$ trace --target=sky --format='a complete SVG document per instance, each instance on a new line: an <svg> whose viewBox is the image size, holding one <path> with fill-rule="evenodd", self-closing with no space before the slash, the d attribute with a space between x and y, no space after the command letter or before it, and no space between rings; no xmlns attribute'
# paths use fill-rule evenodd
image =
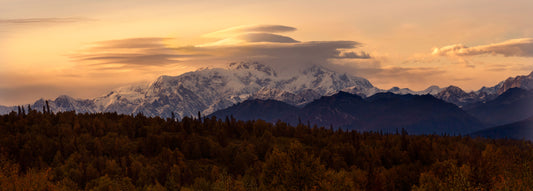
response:
<svg viewBox="0 0 533 191"><path fill-rule="evenodd" d="M51 99L64 94L79 98L92 98L103 95L115 88L129 84L153 80L162 75L177 75L202 68L225 67L231 62L257 61L289 73L316 64L341 72L366 78L376 87L386 89L396 86L420 91L434 84L443 87L455 85L468 91L477 90L484 86L492 86L511 76L526 75L533 71L533 5L532 0L470 0L428 1L424 0L396 1L389 0L367 1L341 0L323 1L313 0L227 1L133 0L126 1L114 0L0 0L0 105L28 104L40 98Z"/></svg>

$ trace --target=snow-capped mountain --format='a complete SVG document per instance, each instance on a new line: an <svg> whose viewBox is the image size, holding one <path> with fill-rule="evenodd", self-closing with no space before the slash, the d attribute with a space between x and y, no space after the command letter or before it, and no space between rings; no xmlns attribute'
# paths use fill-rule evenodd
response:
<svg viewBox="0 0 533 191"><path fill-rule="evenodd" d="M479 101L479 99L478 95L474 92L467 93L460 88L455 86L450 86L446 88L445 88L440 92L435 95L435 97L460 106L464 106L465 104L472 103Z"/></svg>
<svg viewBox="0 0 533 191"><path fill-rule="evenodd" d="M520 88L526 90L533 90L533 71L529 75L525 76L521 76L511 77L491 87L482 87L479 91L466 92L458 87L454 86L449 86L433 96L448 102L453 103L461 107L478 102L484 102L492 100L512 88Z"/></svg>
<svg viewBox="0 0 533 191"><path fill-rule="evenodd" d="M501 94L512 88L520 88L528 90L532 90L533 88L533 73L532 71L529 75L525 76L521 76L511 77L507 79L499 84L500 85L497 91L498 94Z"/></svg>
<svg viewBox="0 0 533 191"><path fill-rule="evenodd" d="M97 110L97 108L93 100L87 99L76 99L66 95L62 95L53 100L49 100L48 103L49 106L51 111L59 112L60 111L76 111L82 113L91 113L98 112L101 110ZM38 99L32 106L32 108L38 110L42 110L43 106L46 107L46 100L42 99Z"/></svg>
<svg viewBox="0 0 533 191"><path fill-rule="evenodd" d="M0 114L6 114L17 109L16 107L0 106Z"/></svg>
<svg viewBox="0 0 533 191"><path fill-rule="evenodd" d="M152 83L146 92L143 101L133 113L141 112L148 115L168 116L172 111L179 117L194 115L199 111L205 114L209 114L217 110L222 109L251 98L273 99L283 101L287 101L292 104L297 105L309 102L320 96L332 94L346 87L356 86L365 89L375 88L366 79L337 73L318 66L314 66L288 77L280 77L275 70L268 66L257 63L233 63L226 69L218 68L198 70L173 77L169 76L162 76Z"/></svg>
<svg viewBox="0 0 533 191"><path fill-rule="evenodd" d="M218 110L249 99L272 99L286 102L295 105L301 105L312 101L324 95L332 95L343 89L349 88L366 97L382 90L377 89L366 79L332 71L320 66L313 66L291 75L280 75L272 68L264 64L243 62L230 64L228 68L219 68L203 69L176 76L162 76L151 83L140 84L119 88L103 96L92 99L77 99L67 96L61 96L54 100L49 100L49 105L52 111L63 111L74 110L78 112L114 112L127 114L136 113L142 113L146 115L168 117L173 113L179 118L186 116L195 116L198 111L206 115ZM45 105L45 100L41 99L34 103L32 107L38 109Z"/></svg>
<svg viewBox="0 0 533 191"><path fill-rule="evenodd" d="M431 95L435 95L442 91L443 89L437 86L431 86L426 89L421 91L415 91L411 90L408 88L404 88L394 87L388 90L384 91L385 92L392 92L390 93L405 95L405 94L420 95L430 94Z"/></svg>
<svg viewBox="0 0 533 191"><path fill-rule="evenodd" d="M105 95L92 99L77 99L64 95L48 102L52 111L69 111L74 110L78 112L115 112L124 114L141 113L151 116L169 117L173 113L179 118L186 116L196 116L198 111L205 115L249 99L271 99L285 102L295 106L302 106L323 96L329 96L341 91L347 92L358 95L364 98L378 93L387 92L398 94L406 94L421 95L430 94L445 101L456 104L461 107L472 103L491 100L512 87L519 87L525 89L533 89L533 72L527 76L519 76L508 79L492 87L484 87L477 91L468 93L455 86L444 88L433 86L421 91L414 91L407 88L400 88L396 87L386 90L376 88L366 79L346 74L335 72L324 67L315 65L299 71L282 75L277 71L266 65L258 63L241 62L231 64L226 68L218 68L202 69L177 76L162 76L151 83L144 83L118 88ZM41 99L32 104L32 108L40 110L45 104L45 100ZM17 108L0 106L0 113L4 114Z"/></svg>

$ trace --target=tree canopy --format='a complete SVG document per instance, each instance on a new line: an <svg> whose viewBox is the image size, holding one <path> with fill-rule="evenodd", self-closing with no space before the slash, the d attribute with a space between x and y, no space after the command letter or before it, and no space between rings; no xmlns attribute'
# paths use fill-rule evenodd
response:
<svg viewBox="0 0 533 191"><path fill-rule="evenodd" d="M533 146L531 142L518 140L473 138L466 136L432 135L411 135L401 130L391 134L335 130L303 123L292 125L283 122L269 123L261 120L241 121L230 116L223 119L207 118L200 115L177 120L170 118L148 117L141 115L121 115L114 113L92 114L77 114L73 112L52 113L46 108L41 112L28 108L20 111L0 116L0 185L0 190L501 190L533 190Z"/></svg>

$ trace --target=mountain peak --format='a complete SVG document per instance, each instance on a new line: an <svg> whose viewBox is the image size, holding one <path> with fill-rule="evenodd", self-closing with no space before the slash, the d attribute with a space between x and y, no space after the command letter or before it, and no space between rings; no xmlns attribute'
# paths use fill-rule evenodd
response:
<svg viewBox="0 0 533 191"><path fill-rule="evenodd" d="M61 95L59 96L55 99L55 101L62 100L73 100L75 99L67 95Z"/></svg>
<svg viewBox="0 0 533 191"><path fill-rule="evenodd" d="M352 94L348 92L343 91L339 91L339 92L331 96L334 97L361 97L354 94Z"/></svg>
<svg viewBox="0 0 533 191"><path fill-rule="evenodd" d="M303 73L306 74L310 73L315 74L320 74L330 71L330 70L318 65L311 65L311 66L303 70Z"/></svg>
<svg viewBox="0 0 533 191"><path fill-rule="evenodd" d="M277 74L275 70L271 67L260 63L258 62L242 62L238 63L234 62L229 64L229 69L234 70L254 70L262 72L272 76L277 76Z"/></svg>
<svg viewBox="0 0 533 191"><path fill-rule="evenodd" d="M508 90L508 89L518 87L518 88L522 88L528 90L533 89L533 72L532 72L527 76L521 76L511 77L505 80L499 90L498 89L498 94L501 94Z"/></svg>
<svg viewBox="0 0 533 191"><path fill-rule="evenodd" d="M396 86L394 87L393 87L387 91L392 92L400 91L400 88Z"/></svg>
<svg viewBox="0 0 533 191"><path fill-rule="evenodd" d="M124 114L141 113L150 116L168 117L172 113L179 118L186 116L194 115L199 111L205 115L249 99L273 99L289 103L294 106L306 104L323 96L332 95L344 89L363 96L370 95L379 91L368 80L347 74L334 71L320 65L308 65L306 70L295 72L284 71L283 75L278 75L271 65L267 65L256 62L241 62L239 63L231 63L228 68L208 68L189 72L176 76L161 76L151 83L143 83L117 88L104 95L90 100L82 99L76 99L66 96L60 96L55 101L50 100L50 106L53 111L64 111L73 110L81 112L115 112Z"/></svg>
<svg viewBox="0 0 533 191"><path fill-rule="evenodd" d="M448 102L453 103L461 107L470 103L474 102L479 101L478 95L477 94L473 92L467 93L460 88L456 86L449 86L434 96L437 98Z"/></svg>
<svg viewBox="0 0 533 191"><path fill-rule="evenodd" d="M443 90L445 91L457 93L466 94L466 92L460 88L456 86L455 86L452 85L447 87Z"/></svg>
<svg viewBox="0 0 533 191"><path fill-rule="evenodd" d="M433 85L429 87L424 90L424 92L426 92L430 94L435 94L443 90L438 86L434 85Z"/></svg>

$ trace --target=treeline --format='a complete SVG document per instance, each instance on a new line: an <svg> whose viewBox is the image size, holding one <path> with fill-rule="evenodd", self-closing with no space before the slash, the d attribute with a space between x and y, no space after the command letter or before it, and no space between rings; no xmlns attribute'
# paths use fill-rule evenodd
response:
<svg viewBox="0 0 533 191"><path fill-rule="evenodd" d="M409 135L405 131L389 134L374 132L350 132L300 124L294 126L281 122L273 124L262 121L240 121L230 117L223 119L198 117L188 117L178 120L138 115L119 115L115 113L93 114L77 114L73 112L52 113L43 108L43 112L30 109L27 111L0 116L0 190L393 190L533 190L533 146L531 142L501 139L495 140L463 136Z"/></svg>

